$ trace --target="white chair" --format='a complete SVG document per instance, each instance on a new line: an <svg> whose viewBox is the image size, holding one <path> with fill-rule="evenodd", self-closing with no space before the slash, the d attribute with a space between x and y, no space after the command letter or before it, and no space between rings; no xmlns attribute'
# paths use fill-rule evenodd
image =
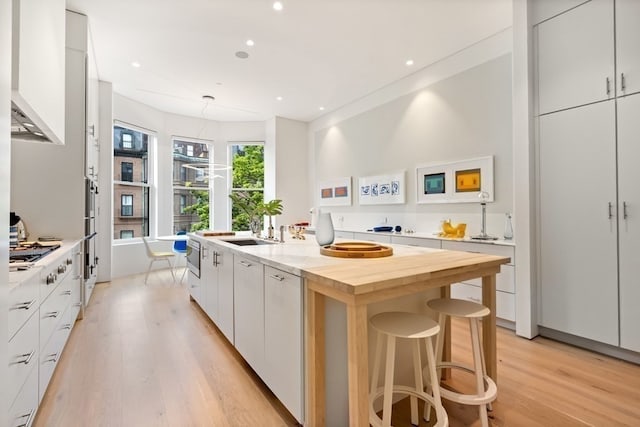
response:
<svg viewBox="0 0 640 427"><path fill-rule="evenodd" d="M475 394L464 394L446 389L441 389L442 398L454 402L467 405L478 406L480 420L483 427L489 427L487 411L497 396L497 385L486 373L486 369L479 331L480 325L480 320L490 314L490 310L481 304L465 300L444 298L427 301L427 306L440 315L438 321L441 326L441 331L437 336L436 349L438 379L443 368L452 368L459 369L474 375L476 386ZM442 360L444 335L447 316L468 319L472 344L473 360L473 367ZM428 404L425 408L424 418L428 421ZM424 374L426 378L434 378L428 374L426 367Z"/></svg>
<svg viewBox="0 0 640 427"><path fill-rule="evenodd" d="M147 254L150 259L150 263L145 276L145 285L147 282L148 276L154 262L163 260L167 262L169 266L173 279L175 284L176 279L171 260L176 255L172 252L158 252L152 250L146 237L142 237L146 250Z"/></svg>
<svg viewBox="0 0 640 427"><path fill-rule="evenodd" d="M411 422L414 426L419 424L417 399L425 400L425 406L434 406L437 419L436 427L448 427L448 417L441 401L440 388L437 381L430 385L429 389L432 393L424 393L424 387L420 351L420 344L424 339L427 358L427 369L430 374L430 378L437 378L435 357L433 349L432 337L438 334L440 327L434 320L423 314L402 312L385 312L373 316L370 320L370 324L378 333L372 378L370 386L369 405L369 423L375 427L391 427L391 411L393 394L400 394L409 395L411 400ZM394 384L395 347L397 338L409 339L413 341L413 357L415 386L411 387ZM386 352L384 386L378 387L383 341L386 341ZM383 396L383 419L379 418L374 409L374 402Z"/></svg>

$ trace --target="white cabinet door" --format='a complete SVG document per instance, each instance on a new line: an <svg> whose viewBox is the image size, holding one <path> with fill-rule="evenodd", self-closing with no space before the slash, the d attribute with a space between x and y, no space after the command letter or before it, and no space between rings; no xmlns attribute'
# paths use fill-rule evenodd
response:
<svg viewBox="0 0 640 427"><path fill-rule="evenodd" d="M637 306L640 299L640 267L638 263L640 259L640 193L637 186L640 181L640 169L637 164L640 157L640 93L627 97L618 99L618 150L619 230L620 318L620 346L640 353L640 311Z"/></svg>
<svg viewBox="0 0 640 427"><path fill-rule="evenodd" d="M538 43L537 56L539 91L539 114L547 113L611 98L615 95L614 80L614 35L613 0L593 0L537 25Z"/></svg>
<svg viewBox="0 0 640 427"><path fill-rule="evenodd" d="M302 309L303 293L302 281L300 277L269 267L265 266L265 378L265 382L278 398L300 423L303 423L304 396L303 391L303 318Z"/></svg>
<svg viewBox="0 0 640 427"><path fill-rule="evenodd" d="M415 237L401 236L391 236L391 243L395 244L399 244L413 246L425 247L437 249L441 249L441 240L437 239L419 238Z"/></svg>
<svg viewBox="0 0 640 427"><path fill-rule="evenodd" d="M234 341L234 275L233 254L229 251L216 248L216 253L218 280L218 311L216 325L233 345Z"/></svg>
<svg viewBox="0 0 640 427"><path fill-rule="evenodd" d="M369 241L383 243L391 243L391 234L386 234L364 233L354 232L354 239L358 241Z"/></svg>
<svg viewBox="0 0 640 427"><path fill-rule="evenodd" d="M202 304L201 307L214 323L217 321L218 304L218 283L217 270L215 266L215 255L216 247L209 243L203 243L201 249L203 252L201 266L201 275L200 279Z"/></svg>
<svg viewBox="0 0 640 427"><path fill-rule="evenodd" d="M86 172L87 176L97 179L99 166L99 143L98 139L99 135L99 83L97 67L91 37L88 38L87 61L86 102Z"/></svg>
<svg viewBox="0 0 640 427"><path fill-rule="evenodd" d="M264 276L263 265L257 262L234 254L234 304L235 326L235 347L258 375L262 376L264 372Z"/></svg>
<svg viewBox="0 0 640 427"><path fill-rule="evenodd" d="M619 95L625 95L640 92L640 24L640 1L634 0L622 0L616 2L616 50L617 72L618 82L617 86Z"/></svg>
<svg viewBox="0 0 640 427"><path fill-rule="evenodd" d="M616 190L615 115L615 101L608 101L540 117L540 158L541 314L540 324L546 327L613 345L618 345L617 239L615 212Z"/></svg>

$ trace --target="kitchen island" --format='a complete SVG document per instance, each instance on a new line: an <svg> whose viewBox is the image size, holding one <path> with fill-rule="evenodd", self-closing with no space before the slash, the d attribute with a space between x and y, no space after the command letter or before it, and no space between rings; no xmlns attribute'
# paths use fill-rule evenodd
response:
<svg viewBox="0 0 640 427"><path fill-rule="evenodd" d="M349 426L368 426L368 401L369 351L367 306L400 297L415 295L439 288L441 295L448 295L449 284L472 278L482 278L483 303L491 309L491 315L485 321L483 329L483 343L485 350L488 374L495 380L497 366L495 332L495 276L509 259L504 257L482 254L393 245L394 254L390 257L370 259L356 259L334 258L320 255L319 248L312 240L250 246L237 246L227 241L232 239L212 239L192 236L203 241L209 241L225 247L239 256L299 276L303 279L306 304L304 311L306 350L305 354L306 376L306 409L305 424L311 426L325 426L326 375L325 368L325 342L334 331L325 330L325 304L328 298L346 304L347 322Z"/></svg>

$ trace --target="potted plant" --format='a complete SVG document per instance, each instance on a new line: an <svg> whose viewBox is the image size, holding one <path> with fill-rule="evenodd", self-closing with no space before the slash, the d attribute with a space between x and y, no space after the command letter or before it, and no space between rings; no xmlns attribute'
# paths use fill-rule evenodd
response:
<svg viewBox="0 0 640 427"><path fill-rule="evenodd" d="M268 236L269 240L274 238L274 229L272 223L272 218L274 215L278 215L282 213L283 206L282 205L282 200L278 199L274 199L268 202L263 203L263 209L265 214L269 216Z"/></svg>
<svg viewBox="0 0 640 427"><path fill-rule="evenodd" d="M248 192L236 192L229 195L233 203L237 208L246 213L249 219L249 226L254 236L259 237L262 229L262 223L264 215L269 215L269 228L268 233L269 238L273 238L272 216L277 215L282 213L282 201L279 199L275 199L268 202L264 202L254 199Z"/></svg>

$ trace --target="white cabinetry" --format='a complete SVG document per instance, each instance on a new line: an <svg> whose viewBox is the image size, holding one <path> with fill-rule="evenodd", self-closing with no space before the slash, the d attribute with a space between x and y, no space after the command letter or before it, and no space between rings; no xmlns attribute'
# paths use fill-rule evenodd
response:
<svg viewBox="0 0 640 427"><path fill-rule="evenodd" d="M381 234L369 233L353 232L353 238L358 241L369 241L381 243L391 243L391 234Z"/></svg>
<svg viewBox="0 0 640 427"><path fill-rule="evenodd" d="M634 93L640 91L640 29L637 24L640 19L640 1L618 1L608 0L592 0L537 25L537 60L539 104L539 115L564 109L588 104Z"/></svg>
<svg viewBox="0 0 640 427"><path fill-rule="evenodd" d="M618 321L616 201L615 101L608 101L539 117L540 133L539 150L540 160L541 298L540 325L613 345L618 345Z"/></svg>
<svg viewBox="0 0 640 427"><path fill-rule="evenodd" d="M481 253L502 256L510 258L510 262L506 265L502 265L500 273L496 275L496 316L501 319L515 322L516 318L515 314L515 258L514 247L510 246L484 243L476 243L442 240L442 249L451 250ZM482 301L482 286L481 279L474 279L452 285L451 290L451 296L455 298L465 299L481 303Z"/></svg>
<svg viewBox="0 0 640 427"><path fill-rule="evenodd" d="M620 346L640 353L640 311L637 306L640 299L640 287L638 283L640 275L640 266L638 262L640 254L640 194L637 187L640 182L640 169L638 165L640 154L640 93L618 99L617 119L618 127L618 204L619 262L620 318Z"/></svg>
<svg viewBox="0 0 640 427"><path fill-rule="evenodd" d="M640 293L636 285L640 269L636 266L640 255L637 183L640 178L637 170L640 104L640 53L640 1L592 0L539 24L537 52L539 120L540 268L541 295L540 324L547 328L634 351L640 351L640 333L637 328L640 318L636 308ZM604 84L596 81L595 72L607 78L610 90L607 96L592 96L594 89L603 88ZM564 111L556 110L569 107L579 107Z"/></svg>
<svg viewBox="0 0 640 427"><path fill-rule="evenodd" d="M53 143L65 144L65 0L13 0L12 73L12 100L45 134Z"/></svg>
<svg viewBox="0 0 640 427"><path fill-rule="evenodd" d="M218 289L217 272L215 269L215 249L213 244L207 242L202 244L201 249L201 261L200 270L201 274L200 281L200 290L201 294L198 302L207 315L215 322L217 321L218 297Z"/></svg>
<svg viewBox="0 0 640 427"><path fill-rule="evenodd" d="M216 247L214 257L215 262L214 264L217 275L217 289L218 295L217 318L215 321L218 327L230 342L234 344L234 259L233 254L229 251L220 247Z"/></svg>
<svg viewBox="0 0 640 427"><path fill-rule="evenodd" d="M353 232L338 230L336 230L334 234L336 239L346 239L353 240L354 238L354 234Z"/></svg>
<svg viewBox="0 0 640 427"><path fill-rule="evenodd" d="M304 371L303 364L303 292L302 279L298 276L269 267L265 266L264 277L265 282L264 289L265 367L264 380L277 397L294 416L298 421L303 422L304 405L303 380Z"/></svg>
<svg viewBox="0 0 640 427"><path fill-rule="evenodd" d="M264 373L264 350L265 346L264 327L264 272L262 264L235 254L234 259L234 287L235 347L252 368L259 374Z"/></svg>
<svg viewBox="0 0 640 427"><path fill-rule="evenodd" d="M624 1L616 1L615 5L616 13L615 17L616 35L616 46L617 84L618 96L627 95L640 92L640 54L640 24L640 2L636 0L626 0Z"/></svg>
<svg viewBox="0 0 640 427"><path fill-rule="evenodd" d="M420 238L416 237L398 236L393 235L391 238L391 243L411 246L428 247L428 248L441 249L441 240L437 239Z"/></svg>

